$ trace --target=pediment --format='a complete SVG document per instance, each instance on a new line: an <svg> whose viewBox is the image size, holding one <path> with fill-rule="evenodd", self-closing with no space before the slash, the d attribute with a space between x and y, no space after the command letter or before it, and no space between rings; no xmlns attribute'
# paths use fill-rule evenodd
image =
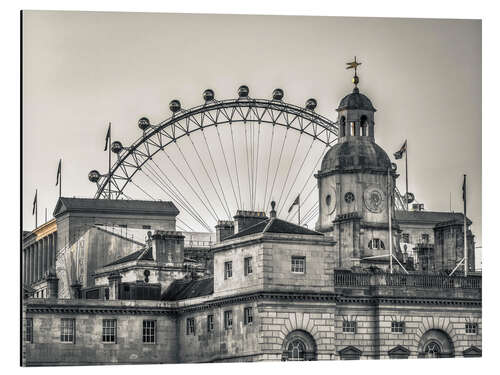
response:
<svg viewBox="0 0 500 375"><path fill-rule="evenodd" d="M400 345L397 346L390 350L388 352L389 355L409 355L410 351L406 348Z"/></svg>
<svg viewBox="0 0 500 375"><path fill-rule="evenodd" d="M339 354L343 356L360 356L362 352L362 351L357 348L352 346L347 346L349 347L346 347L341 350L339 350Z"/></svg>
<svg viewBox="0 0 500 375"><path fill-rule="evenodd" d="M482 350L479 348L475 346L472 346L467 349L463 351L463 356L466 357L481 357L482 355Z"/></svg>

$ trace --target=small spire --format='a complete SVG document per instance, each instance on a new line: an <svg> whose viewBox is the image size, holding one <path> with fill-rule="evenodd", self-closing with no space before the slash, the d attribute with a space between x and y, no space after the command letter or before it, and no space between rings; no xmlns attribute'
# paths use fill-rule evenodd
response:
<svg viewBox="0 0 500 375"><path fill-rule="evenodd" d="M353 82L355 86L353 90L353 92L358 93L359 91L358 87L357 86L359 82L359 78L357 75L357 67L363 63L357 61L356 57L355 55L354 61L346 63L347 64L347 68L345 69L350 69L354 68L354 75L352 81Z"/></svg>

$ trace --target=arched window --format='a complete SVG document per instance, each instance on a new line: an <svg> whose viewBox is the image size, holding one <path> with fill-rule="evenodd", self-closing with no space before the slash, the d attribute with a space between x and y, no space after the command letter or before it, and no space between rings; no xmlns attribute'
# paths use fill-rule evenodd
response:
<svg viewBox="0 0 500 375"><path fill-rule="evenodd" d="M299 339L295 339L295 340L289 343L288 346L287 351L288 349L289 355L288 360L293 361L304 361L305 359L305 344Z"/></svg>
<svg viewBox="0 0 500 375"><path fill-rule="evenodd" d="M361 136L367 136L368 134L367 129L368 125L368 121L366 116L364 114L361 118L361 125L360 123L361 131Z"/></svg>
<svg viewBox="0 0 500 375"><path fill-rule="evenodd" d="M340 120L340 137L344 137L346 132L346 127L345 118L343 115Z"/></svg>
<svg viewBox="0 0 500 375"><path fill-rule="evenodd" d="M385 249L385 246L383 241L377 238L373 238L375 239L370 240L368 244L368 248L371 249Z"/></svg>
<svg viewBox="0 0 500 375"><path fill-rule="evenodd" d="M358 135L355 132L355 122L350 122L350 134L351 136Z"/></svg>

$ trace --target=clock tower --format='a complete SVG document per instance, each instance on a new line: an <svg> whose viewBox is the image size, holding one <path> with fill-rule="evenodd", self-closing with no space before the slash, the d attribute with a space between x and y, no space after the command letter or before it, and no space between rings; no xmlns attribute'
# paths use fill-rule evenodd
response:
<svg viewBox="0 0 500 375"><path fill-rule="evenodd" d="M319 198L319 216L315 229L333 237L337 242L338 267L367 266L376 264L384 268L389 264L389 217L394 218L394 206L390 202L397 175L386 152L375 143L375 126L374 115L376 110L368 97L360 93L358 85L357 67L361 64L355 60L348 64L348 68L355 68L353 80L354 86L353 92L344 97L337 108L339 132L338 141L325 155L322 161L321 168L315 176L318 180ZM393 253L396 254L398 247L395 234L397 229L396 224L392 222L392 237Z"/></svg>

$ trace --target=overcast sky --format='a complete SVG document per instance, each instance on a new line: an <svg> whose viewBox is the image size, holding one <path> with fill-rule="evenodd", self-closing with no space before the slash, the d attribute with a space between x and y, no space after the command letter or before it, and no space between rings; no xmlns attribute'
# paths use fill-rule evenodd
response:
<svg viewBox="0 0 500 375"><path fill-rule="evenodd" d="M88 182L87 175L91 169L107 170L107 157L103 150L107 122L112 121L114 138L130 145L138 136L137 119L146 114L154 123L169 118L168 102L177 97L186 109L202 103L201 94L205 88L213 88L218 99L235 98L238 85L247 84L255 98L269 98L273 89L279 87L285 90L285 101L302 106L309 96L318 99L317 112L336 121L336 108L340 99L352 90L351 73L345 70L345 63L355 56L363 63L359 70L361 92L370 97L375 107L376 141L391 156L408 138L410 190L428 210L450 210L458 211L462 211L461 188L463 173L468 175L468 215L472 220L477 245L481 245L481 22L476 20L444 20L269 16L194 15L133 13L65 12L23 12L23 172L24 230L33 229L32 202L36 188L39 195L39 222L43 222L45 207L51 216L58 194L55 184L58 159L63 158L63 196L93 197L96 186ZM403 162L399 164L401 191L404 183Z"/></svg>

